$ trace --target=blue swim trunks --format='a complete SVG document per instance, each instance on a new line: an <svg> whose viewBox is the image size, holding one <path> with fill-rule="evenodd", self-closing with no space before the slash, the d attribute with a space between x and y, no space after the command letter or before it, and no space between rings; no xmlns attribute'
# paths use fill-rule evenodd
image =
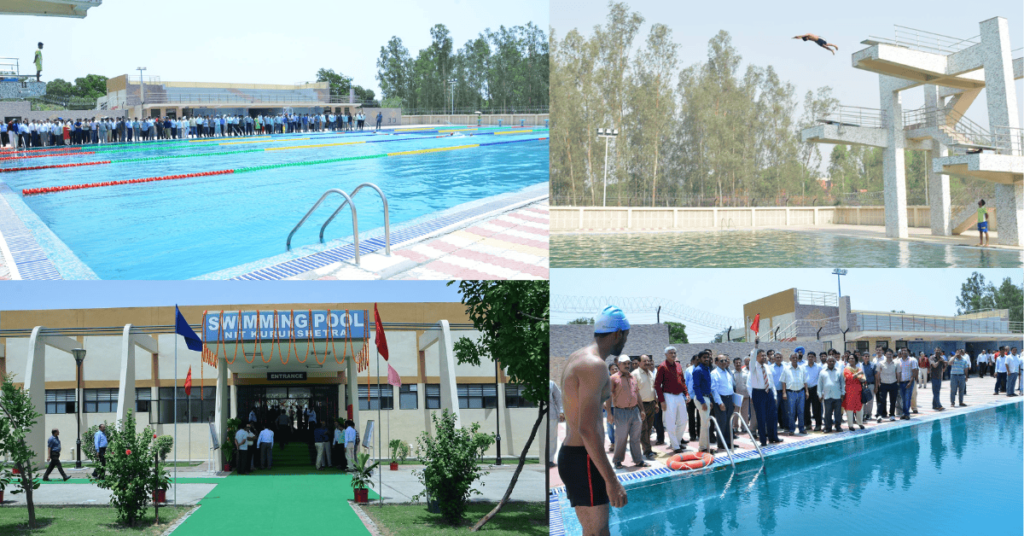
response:
<svg viewBox="0 0 1024 536"><path fill-rule="evenodd" d="M988 232L988 223L987 221L985 222L979 222L977 225L979 233L980 232Z"/></svg>

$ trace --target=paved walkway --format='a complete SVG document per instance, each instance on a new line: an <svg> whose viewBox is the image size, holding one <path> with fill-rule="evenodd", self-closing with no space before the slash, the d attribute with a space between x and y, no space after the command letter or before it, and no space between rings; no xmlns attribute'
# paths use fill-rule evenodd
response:
<svg viewBox="0 0 1024 536"><path fill-rule="evenodd" d="M995 379L990 377L980 378L975 375L967 381L967 395L963 398L968 407L950 407L949 400L950 391L948 381L943 382L940 393L940 401L946 408L942 413L948 415L953 415L966 412L977 406L996 401L1019 400L1021 398L1007 398L1006 394L994 395L993 390ZM912 413L911 418L927 416L939 412L931 409L932 394L930 383L927 388L920 389L917 398L918 415ZM783 445L793 445L801 442L808 441L827 435L822 432L814 432L812 423L808 428L805 436L785 435L780 428L779 435ZM657 459L646 461L654 468L665 467L665 463L673 454L667 445L653 446ZM755 445L745 433L735 438L735 454L753 451ZM634 467L627 447L624 468L615 472L620 475L627 474L642 469ZM563 484L555 467L549 470L549 488L559 487ZM695 452L698 446L696 437L691 438L688 429L683 436L690 441L684 447L687 452ZM865 428L882 427L894 424L887 420L879 423L875 420L869 420L865 422ZM565 438L565 424L558 424L558 445ZM716 453L716 458L723 459L727 456L724 450ZM605 452L610 462L613 454ZM652 429L652 442L656 438ZM606 439L606 451L610 444ZM902 422L897 419L895 423Z"/></svg>
<svg viewBox="0 0 1024 536"><path fill-rule="evenodd" d="M386 465L380 475L383 480L383 494L385 503L410 503L412 496L422 492L423 488L417 477L412 474L412 470L420 470L423 466L400 465L398 471L390 471ZM472 501L499 502L504 495L516 468L517 459L504 459L502 467L490 466L485 468L489 473L473 486L483 494L472 496ZM511 500L538 502L544 501L546 497L544 468L539 464L525 464L511 496ZM376 474L373 482L377 485Z"/></svg>
<svg viewBox="0 0 1024 536"><path fill-rule="evenodd" d="M65 482L61 481L59 475L50 475L56 480L42 483L34 493L34 504L50 506L105 506L110 504L111 491L99 488L85 478L76 478L75 473L67 472L73 478ZM177 504L182 505L194 505L212 491L222 479L214 478L207 479L179 479L177 487ZM9 486L4 496L4 506L26 506L25 494L14 495L10 492L14 489ZM173 486L167 493L168 500L173 499L175 490Z"/></svg>
<svg viewBox="0 0 1024 536"><path fill-rule="evenodd" d="M438 237L431 238L394 249L391 257L378 253L361 256L361 267L341 262L300 275L296 279L346 280L363 279L424 279L431 280L472 279L548 279L549 252L548 235L548 202L544 200L475 222Z"/></svg>

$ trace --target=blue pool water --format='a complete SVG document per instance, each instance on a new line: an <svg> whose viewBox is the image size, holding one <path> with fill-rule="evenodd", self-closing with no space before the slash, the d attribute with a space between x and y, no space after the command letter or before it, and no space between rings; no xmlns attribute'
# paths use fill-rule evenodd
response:
<svg viewBox="0 0 1024 536"><path fill-rule="evenodd" d="M363 181L378 184L388 197L392 226L464 203L516 190L548 180L548 143L545 139L452 151L305 166L27 196L23 202L99 277L105 279L188 279L284 253L287 234L325 191L335 187L349 192ZM161 160L148 162L15 172L1 176L13 190L139 178L502 141L529 140L547 136L546 132L522 134L427 138L415 133L392 136L313 134L307 141L295 136L282 141L220 145L210 143L170 144L149 150L98 153L75 158L40 158L2 162L4 168L71 162L146 157L384 139L396 141L341 146ZM356 199L361 234L383 226L382 202L372 190L363 190ZM292 240L293 248L318 243L319 226L340 202L332 201L324 203ZM351 218L346 210L328 228L325 241L352 235Z"/></svg>
<svg viewBox="0 0 1024 536"><path fill-rule="evenodd" d="M850 536L870 534L972 535L976 534L1009 535L1024 532L1022 477L1024 470L1022 434L1022 404L1016 403L884 432L768 458L766 473L754 478L760 462L740 465L734 478L729 468L693 478L672 478L626 487L629 503L624 509L612 509L612 535L805 535Z"/></svg>

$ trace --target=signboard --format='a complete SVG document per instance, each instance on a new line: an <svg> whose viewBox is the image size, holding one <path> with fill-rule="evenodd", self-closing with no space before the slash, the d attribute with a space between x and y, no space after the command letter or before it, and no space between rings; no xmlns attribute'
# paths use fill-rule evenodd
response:
<svg viewBox="0 0 1024 536"><path fill-rule="evenodd" d="M307 374L304 370L303 372L267 372L267 381L305 381L307 378Z"/></svg>
<svg viewBox="0 0 1024 536"><path fill-rule="evenodd" d="M221 447L217 437L217 432L215 423L211 422L209 424L213 449L217 449Z"/></svg>
<svg viewBox="0 0 1024 536"><path fill-rule="evenodd" d="M374 447L373 436L375 429L375 420L368 420L366 424L365 433L361 437L361 446L368 449L371 453Z"/></svg>
<svg viewBox="0 0 1024 536"><path fill-rule="evenodd" d="M207 313L203 329L204 340L209 344L221 340L225 342L253 342L257 340L288 340L293 338L299 341L312 339L316 340L352 338L361 340L366 332L366 319L364 310L333 310L270 311L260 310L258 316L256 311L211 311Z"/></svg>

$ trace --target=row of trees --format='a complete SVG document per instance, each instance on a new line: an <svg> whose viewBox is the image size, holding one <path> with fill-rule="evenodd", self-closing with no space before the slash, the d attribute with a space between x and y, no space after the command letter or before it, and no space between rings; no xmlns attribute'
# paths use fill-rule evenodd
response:
<svg viewBox="0 0 1024 536"><path fill-rule="evenodd" d="M981 274L974 271L971 276L962 284L960 296L956 297L957 315L992 309L1009 309L1009 320L1013 322L1024 322L1024 284L1017 286L1007 276L997 287L994 283L989 281Z"/></svg>
<svg viewBox="0 0 1024 536"><path fill-rule="evenodd" d="M405 110L447 110L453 108L464 111L489 110L510 111L546 107L549 101L549 68L547 39L543 31L531 22L523 26L501 27L496 31L486 30L456 50L452 36L445 25L439 23L430 29L431 44L412 56L399 37L394 36L381 49L377 64L377 75L385 106L400 106Z"/></svg>
<svg viewBox="0 0 1024 536"><path fill-rule="evenodd" d="M43 102L69 109L89 109L94 107L97 99L106 95L106 87L107 77L94 74L89 74L84 77L79 77L72 83L59 78L47 82L45 95L39 99Z"/></svg>
<svg viewBox="0 0 1024 536"><path fill-rule="evenodd" d="M826 164L818 145L801 142L799 133L839 105L828 85L798 96L794 85L780 78L773 66L741 65L742 57L724 29L709 41L705 60L686 65L669 26L655 22L641 44L639 33L645 19L622 2L610 4L606 23L587 37L574 28L560 40L551 35L552 81L551 186L555 204L600 204L604 180L605 142L596 138L597 128L618 129L619 135L609 146L607 170L609 204L630 204L634 206L784 204L834 203L843 200L842 193L882 191L881 149L835 146ZM907 151L907 191L923 200L926 177L925 153ZM820 180L823 163L827 165L830 184ZM961 188L962 181L953 178L951 189Z"/></svg>

